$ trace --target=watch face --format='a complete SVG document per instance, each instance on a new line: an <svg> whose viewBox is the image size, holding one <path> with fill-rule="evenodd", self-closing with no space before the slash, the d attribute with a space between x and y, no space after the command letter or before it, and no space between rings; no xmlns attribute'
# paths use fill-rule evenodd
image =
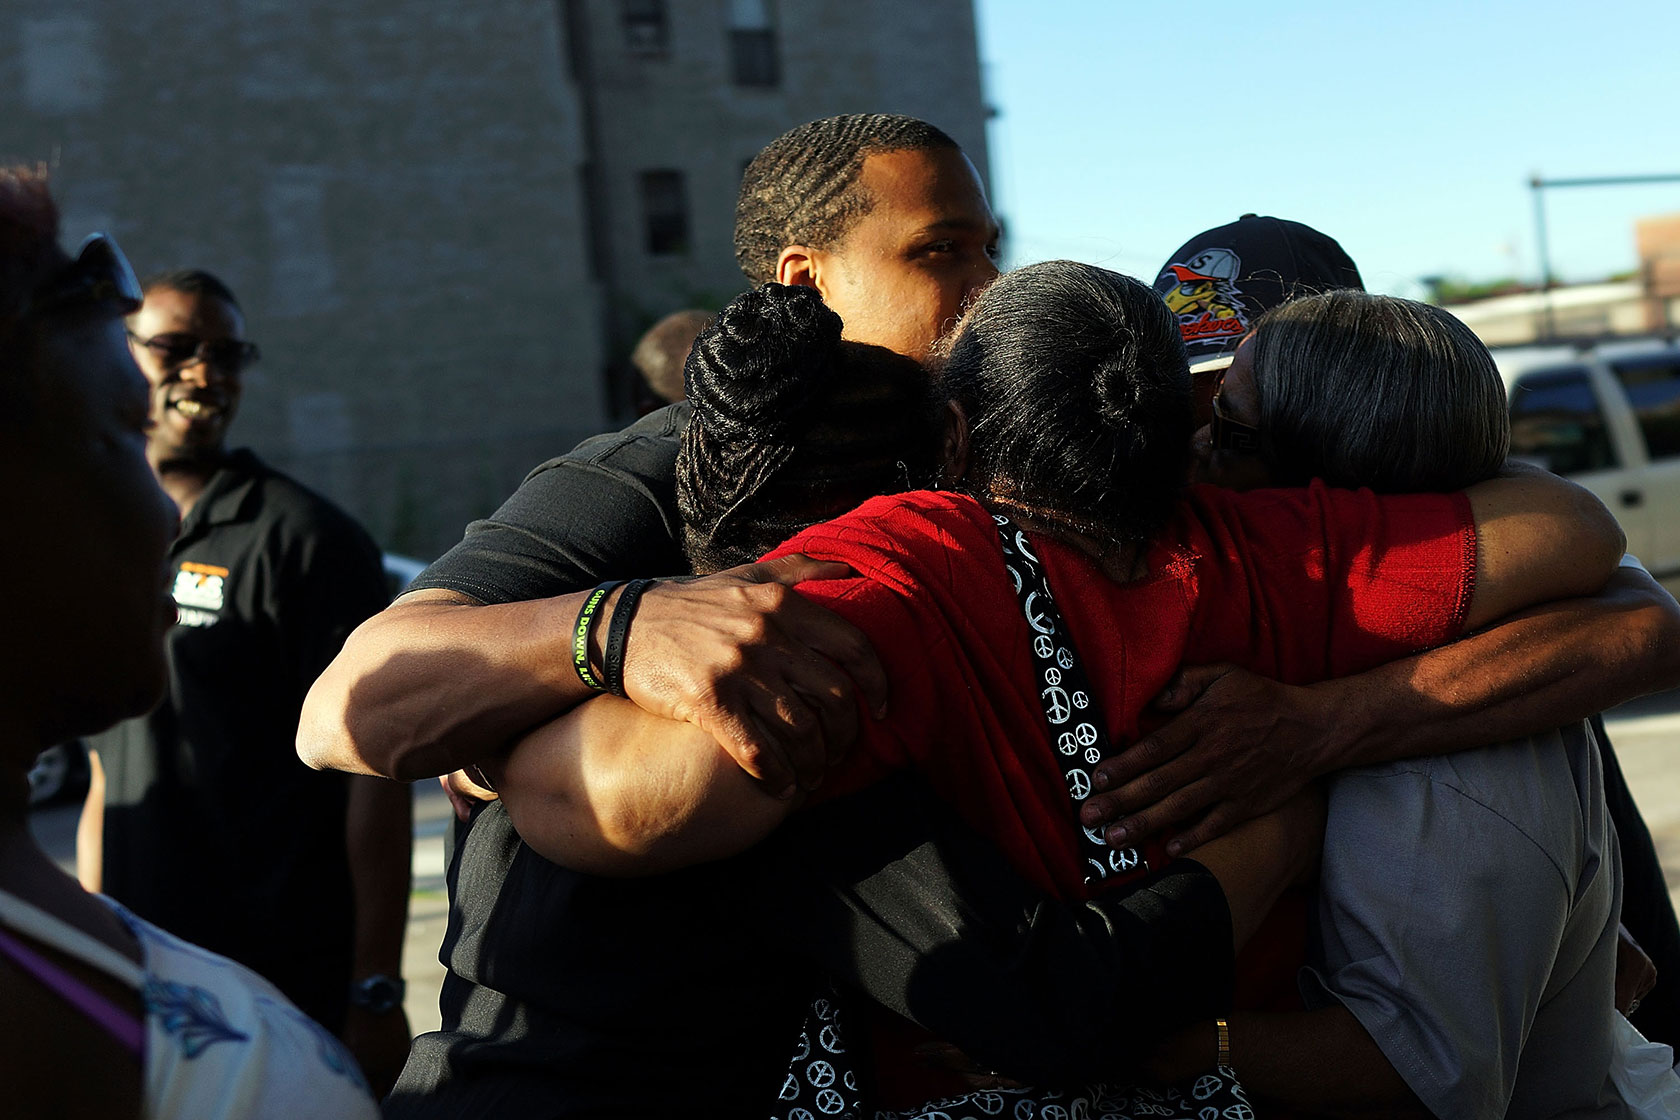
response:
<svg viewBox="0 0 1680 1120"><path fill-rule="evenodd" d="M351 1002L376 1014L383 1014L391 1011L400 1005L404 992L402 983L386 976L378 975L366 978L353 986Z"/></svg>

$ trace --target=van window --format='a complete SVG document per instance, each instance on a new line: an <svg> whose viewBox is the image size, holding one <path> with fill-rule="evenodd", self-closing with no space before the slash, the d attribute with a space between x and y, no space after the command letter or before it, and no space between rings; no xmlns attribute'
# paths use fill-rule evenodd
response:
<svg viewBox="0 0 1680 1120"><path fill-rule="evenodd" d="M1651 460L1680 458L1680 354L1670 353L1627 359L1612 365L1634 411Z"/></svg>
<svg viewBox="0 0 1680 1120"><path fill-rule="evenodd" d="M1513 387L1510 400L1512 457L1532 462L1561 475L1612 468L1618 466L1597 398L1584 368L1572 367L1531 373L1519 378Z"/></svg>

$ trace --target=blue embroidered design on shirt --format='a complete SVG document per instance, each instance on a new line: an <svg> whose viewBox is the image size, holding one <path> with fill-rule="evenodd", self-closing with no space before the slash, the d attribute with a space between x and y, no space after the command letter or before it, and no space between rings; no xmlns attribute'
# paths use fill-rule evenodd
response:
<svg viewBox="0 0 1680 1120"><path fill-rule="evenodd" d="M363 1091L371 1091L355 1059L338 1039L309 1016L288 1004L263 996L257 996L255 1002L259 1016L268 1023L275 1036L295 1045L298 1041L296 1032L300 1030L314 1043L317 1057L333 1073L343 1077Z"/></svg>
<svg viewBox="0 0 1680 1120"><path fill-rule="evenodd" d="M142 997L148 1016L156 1018L167 1035L176 1037L186 1058L196 1058L212 1044L223 1041L246 1042L249 1036L230 1025L215 994L203 988L148 976L142 991Z"/></svg>

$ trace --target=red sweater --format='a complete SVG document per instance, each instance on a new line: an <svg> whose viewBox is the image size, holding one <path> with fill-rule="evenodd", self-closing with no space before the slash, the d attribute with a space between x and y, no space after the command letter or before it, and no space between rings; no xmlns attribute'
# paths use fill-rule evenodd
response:
<svg viewBox="0 0 1680 1120"><path fill-rule="evenodd" d="M1377 496L1314 485L1308 489L1241 493L1194 486L1146 553L1148 577L1129 584L1112 583L1086 555L1043 536L1032 539L1118 752L1162 721L1145 709L1181 665L1228 661L1295 685L1355 673L1457 636L1474 581L1476 542L1467 499L1460 495ZM818 792L824 798L855 791L901 767L915 767L1034 883L1060 897L1086 896L1074 814L1029 663L1030 633L1005 569L994 522L977 500L948 492L917 492L872 500L848 515L805 531L771 554L802 553L851 565L857 577L802 585L799 591L854 623L870 638L890 677L889 715L881 722L866 719L861 743ZM1238 963L1238 1007L1299 1007L1293 979L1302 957L1306 906L1297 898L1256 934ZM904 1085L903 1104L961 1087L937 1078L906 1083L901 1061L887 1057L882 1089ZM1143 847L1152 867L1167 862L1158 842Z"/></svg>
<svg viewBox="0 0 1680 1120"><path fill-rule="evenodd" d="M1181 665L1228 661L1296 685L1354 673L1457 636L1474 580L1476 536L1463 495L1380 496L1313 486L1308 489L1241 493L1195 486L1147 553L1148 577L1129 584L1112 583L1086 555L1045 537L1031 538L1093 686L1115 751L1158 724L1144 709ZM870 638L890 677L889 715L867 723L860 745L819 791L826 797L856 790L901 767L915 767L1040 886L1066 898L1085 894L1072 807L1052 744L1030 664L1030 633L1006 573L994 523L977 500L953 493L924 491L874 499L848 515L807 530L775 550L848 563L856 578L803 584L799 591L854 623Z"/></svg>

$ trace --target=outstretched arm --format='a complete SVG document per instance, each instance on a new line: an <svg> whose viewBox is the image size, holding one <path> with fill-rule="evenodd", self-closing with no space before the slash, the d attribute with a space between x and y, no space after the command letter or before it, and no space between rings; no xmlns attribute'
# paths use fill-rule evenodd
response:
<svg viewBox="0 0 1680 1120"><path fill-rule="evenodd" d="M1680 605L1641 569L1623 566L1597 595L1532 608L1476 635L1354 676L1298 688L1224 665L1184 670L1157 704L1181 715L1095 770L1096 793L1085 806L1086 824L1108 820L1132 837L1177 827L1170 846L1195 847L1249 817L1273 807L1319 776L1350 766L1457 751L1572 722L1641 695L1680 684Z"/></svg>
<svg viewBox="0 0 1680 1120"><path fill-rule="evenodd" d="M1471 631L1538 604L1580 596L1595 598L1535 608L1486 633L1343 680L1291 688L1224 665L1186 671L1159 703L1167 711L1181 710L1205 690L1207 697L1188 712L1096 769L1092 783L1099 792L1081 810L1085 825L1108 825L1111 844L1177 827L1168 851L1182 851L1278 804L1316 777L1343 767L1482 744L1581 718L1616 701L1661 687L1680 669L1675 643L1680 623L1672 600L1641 573L1616 575L1625 538L1606 508L1586 490L1553 475L1520 465L1467 491L1477 536L1476 576L1463 625ZM1604 625L1611 619L1629 624L1626 629Z"/></svg>
<svg viewBox="0 0 1680 1120"><path fill-rule="evenodd" d="M1136 1077L1138 1060L1172 1027L1210 1021L1230 1003L1234 954L1285 887L1315 863L1322 838L1323 804L1306 797L1149 876L1088 900L1054 900L1024 880L992 842L981 836L919 780L904 774L796 816L753 860L767 874L765 919L789 945L802 946L827 973L865 991L879 1003L919 1023L981 1064L1029 1084L1049 1084Z"/></svg>
<svg viewBox="0 0 1680 1120"><path fill-rule="evenodd" d="M311 766L410 780L443 774L481 761L526 732L597 694L583 684L573 666L572 629L587 591L522 602L482 605L459 593L435 589L412 592L359 627L309 692L298 736L299 755ZM813 782L850 742L855 730L857 691L875 711L885 707L886 679L868 643L856 628L790 591L794 583L844 572L842 566L789 557L690 581L659 581L644 594L625 648L625 687L630 699L653 713L691 722L723 743L741 765L779 791ZM597 667L621 590L608 598L593 631L592 662Z"/></svg>
<svg viewBox="0 0 1680 1120"><path fill-rule="evenodd" d="M1471 487L1466 491L1477 535L1476 576L1464 623L1465 631L1473 631L1536 604L1597 593L1616 570L1625 549L1625 536L1603 503L1585 489L1539 469L1518 464L1508 465L1505 475Z"/></svg>

